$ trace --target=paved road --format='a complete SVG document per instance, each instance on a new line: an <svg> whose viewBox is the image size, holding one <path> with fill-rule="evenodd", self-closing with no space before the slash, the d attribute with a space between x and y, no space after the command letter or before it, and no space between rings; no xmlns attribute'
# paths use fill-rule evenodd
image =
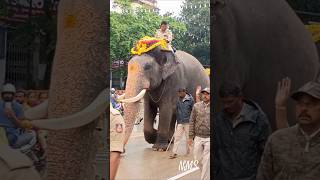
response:
<svg viewBox="0 0 320 180"><path fill-rule="evenodd" d="M179 169L179 164L185 162L189 162L189 163L193 161L193 155L185 156L186 150L185 151L186 144L182 144L178 149L179 156L174 159L169 159L169 157L171 150L168 152L159 152L151 150L152 144L148 144L144 139L143 134L143 126L144 120L139 125L135 125L134 129L130 139L126 147L126 152L121 159L120 164L116 178L116 180L166 180L170 178L174 177L185 172L186 169L183 170ZM196 180L200 179L200 171L198 170L194 172L180 178L178 180ZM156 118L156 123L154 124L154 128L157 129L159 116L158 118L158 114ZM143 109L138 116L143 117ZM140 105L143 107L143 104Z"/></svg>
<svg viewBox="0 0 320 180"><path fill-rule="evenodd" d="M182 144L178 150L178 154L182 154L175 159L169 159L170 152L157 152L152 150L152 145L147 143L144 139L141 133L135 133L130 140L126 148L126 155L122 156L116 180L157 180L168 179L184 172L185 171L179 170L179 164L185 160L191 162L193 159L192 155L186 156L184 148L186 144ZM195 180L199 179L200 175L200 171L198 170L194 172L179 179L180 180Z"/></svg>

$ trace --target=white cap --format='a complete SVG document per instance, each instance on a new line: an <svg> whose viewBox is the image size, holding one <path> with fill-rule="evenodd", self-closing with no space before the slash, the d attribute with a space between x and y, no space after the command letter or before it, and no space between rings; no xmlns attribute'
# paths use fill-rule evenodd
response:
<svg viewBox="0 0 320 180"><path fill-rule="evenodd" d="M4 85L2 91L2 93L7 92L11 93L15 93L16 91L16 89L14 85L9 83L8 83Z"/></svg>

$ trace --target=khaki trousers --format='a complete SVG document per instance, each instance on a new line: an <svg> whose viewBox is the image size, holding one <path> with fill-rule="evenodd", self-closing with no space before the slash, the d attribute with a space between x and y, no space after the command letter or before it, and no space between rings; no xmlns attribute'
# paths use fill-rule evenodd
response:
<svg viewBox="0 0 320 180"><path fill-rule="evenodd" d="M193 154L195 159L199 161L200 168L201 172L201 180L210 180L210 138L203 138L196 136L194 140Z"/></svg>

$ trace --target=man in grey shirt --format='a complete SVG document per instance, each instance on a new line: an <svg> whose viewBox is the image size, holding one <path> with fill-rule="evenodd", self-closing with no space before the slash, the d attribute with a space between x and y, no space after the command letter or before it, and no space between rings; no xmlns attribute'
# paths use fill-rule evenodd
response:
<svg viewBox="0 0 320 180"><path fill-rule="evenodd" d="M205 88L201 91L203 100L195 104L192 110L190 118L190 124L189 137L188 144L191 146L194 140L193 154L195 159L199 161L201 172L201 180L210 180L210 88Z"/></svg>

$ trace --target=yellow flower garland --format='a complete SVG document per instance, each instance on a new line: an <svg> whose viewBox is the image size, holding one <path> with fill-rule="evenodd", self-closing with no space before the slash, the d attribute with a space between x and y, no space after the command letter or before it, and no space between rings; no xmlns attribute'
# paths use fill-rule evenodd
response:
<svg viewBox="0 0 320 180"><path fill-rule="evenodd" d="M310 32L311 32L313 40L315 41L313 42L317 42L320 41L320 25L318 24L312 24L310 25L305 25Z"/></svg>
<svg viewBox="0 0 320 180"><path fill-rule="evenodd" d="M143 53L145 53L157 47L157 46L161 46L164 49L168 50L167 45L167 43L165 39L156 38L147 36L146 36L139 40L135 47L132 48L131 51L132 54L141 55Z"/></svg>

